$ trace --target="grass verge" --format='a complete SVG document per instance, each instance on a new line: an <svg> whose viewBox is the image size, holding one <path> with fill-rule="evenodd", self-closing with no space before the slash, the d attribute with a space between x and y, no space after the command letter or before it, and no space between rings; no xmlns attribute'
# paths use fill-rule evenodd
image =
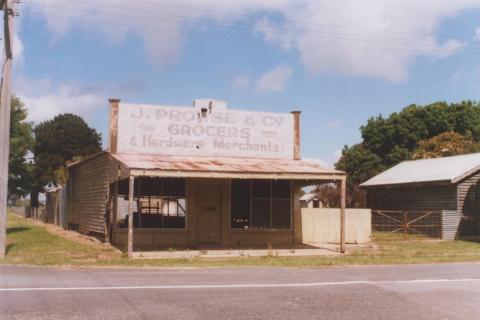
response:
<svg viewBox="0 0 480 320"><path fill-rule="evenodd" d="M48 227L24 218L9 213L7 227L7 255L5 260L0 260L0 264L60 265L77 266L132 266L136 267L149 266L176 267L224 267L253 266L288 266L293 267L312 266L347 265L425 263L466 262L480 262L480 243L464 241L442 241L423 238L416 238L408 240L393 237L387 240L382 237L375 236L371 246L355 250L345 255L339 256L299 257L263 257L215 259L209 258L140 260L129 260L122 254L107 245L77 241L48 231Z"/></svg>

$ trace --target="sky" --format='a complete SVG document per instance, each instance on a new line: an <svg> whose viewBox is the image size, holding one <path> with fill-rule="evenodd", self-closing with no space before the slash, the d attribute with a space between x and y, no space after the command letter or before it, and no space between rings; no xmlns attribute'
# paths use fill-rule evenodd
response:
<svg viewBox="0 0 480 320"><path fill-rule="evenodd" d="M337 160L343 147L361 141L359 128L372 116L387 115L411 104L426 104L438 101L480 100L480 0L160 0L25 0L16 5L14 55L14 91L25 103L29 112L29 120L38 123L67 112L80 115L101 134L105 145L108 138L108 98L114 97L126 102L155 104L190 105L195 98L213 98L227 101L229 108L277 112L302 111L302 157L316 160L330 167Z"/></svg>

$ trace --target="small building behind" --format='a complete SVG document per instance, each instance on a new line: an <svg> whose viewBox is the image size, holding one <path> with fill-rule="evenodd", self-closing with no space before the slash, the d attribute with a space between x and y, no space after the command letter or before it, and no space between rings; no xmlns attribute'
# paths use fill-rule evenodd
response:
<svg viewBox="0 0 480 320"><path fill-rule="evenodd" d="M300 197L300 204L301 208L322 208L323 206L320 198L318 194L313 192L309 192L311 193L307 193Z"/></svg>
<svg viewBox="0 0 480 320"><path fill-rule="evenodd" d="M405 161L383 172L360 185L367 193L367 207L387 218L389 212L401 211L412 216L411 231L422 233L420 229L428 227L429 218L432 232L442 238L449 239L471 236L478 236L480 232L480 153L439 158ZM438 224L434 223L433 217L438 215ZM422 227L422 220L428 222Z"/></svg>

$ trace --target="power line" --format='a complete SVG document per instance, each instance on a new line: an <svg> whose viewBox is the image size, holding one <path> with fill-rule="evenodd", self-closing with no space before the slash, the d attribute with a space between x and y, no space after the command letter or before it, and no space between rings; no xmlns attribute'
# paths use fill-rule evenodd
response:
<svg viewBox="0 0 480 320"><path fill-rule="evenodd" d="M152 15L162 16L170 19L167 20L173 20L170 18L178 18L173 21L183 20L197 23L202 21L207 22L212 22L213 18L196 17L174 13L170 13L163 11L149 10L147 11L136 8L132 8L121 6L105 4L100 4L97 2L87 1L75 2L75 6L64 6L56 4L48 7L52 9L61 9L78 11L79 10L90 13L92 12L110 15L119 15L131 17L138 17L150 19L154 19ZM292 26L282 26L280 31L275 31L282 34L286 32L295 33L300 32L304 34L315 34L340 35L338 36L356 34L354 33L340 33L337 29L347 29L355 31L357 35L364 36L364 33L359 33L359 30L386 34L383 39L390 41L394 39L411 41L412 37L392 37L392 33L436 38L437 39L449 39L453 38L460 39L471 39L473 36L451 35L437 35L429 33L418 33L389 30L385 30L370 28L366 28L359 26L332 25L320 23L312 23L290 20L282 20L281 22L286 23L321 26L336 29L335 32L315 30L302 28L292 28ZM251 28L255 28L257 24L242 22L237 22L233 25L230 21L224 23L224 27L234 28L240 26ZM147 14L142 16L109 12L101 9L110 8L117 10L124 10L130 12L137 12ZM86 9L78 6L89 4L95 5L95 7ZM185 9L185 7L174 5L170 5L162 3L162 6L178 7ZM278 20L270 16L268 20ZM206 9L201 12L206 12L213 11ZM223 14L228 15L233 13L223 12ZM238 14L242 19L246 16ZM215 25L221 25L217 20ZM212 12L219 13L216 10Z"/></svg>
<svg viewBox="0 0 480 320"><path fill-rule="evenodd" d="M452 35L437 35L430 33L415 32L399 31L394 29L382 30L374 28L367 28L361 25L353 26L347 26L339 24L328 24L317 22L309 22L298 20L294 20L282 17L270 16L269 20L281 22L282 23L324 27L339 28L354 30L359 30L380 32L384 32L391 36L392 33L399 34L422 36L441 38L458 38L469 39L472 38L468 36ZM197 7L189 7L184 5L170 4L164 2L160 3L163 7L169 7L196 12L200 14L208 13L227 16L236 17L238 19L245 18L246 14L244 13L239 13L208 9ZM160 5L158 1L144 0L137 0L137 2L149 3L153 4ZM88 3L98 5L98 2L94 2L86 0L79 0L75 3ZM127 10L136 10L138 9L122 7ZM405 8L405 4L402 3L400 7ZM412 8L412 11L421 7ZM120 7L109 5L111 7L115 7L120 8ZM269 9L265 9L262 11L266 11ZM281 12L278 9L277 12Z"/></svg>
<svg viewBox="0 0 480 320"><path fill-rule="evenodd" d="M108 21L77 16L74 17L70 16L63 16L44 12L30 11L30 13L47 18L48 17L54 17L60 19L83 21L86 21L101 24L125 27L127 28L138 29L153 30L167 32L180 32L183 34L229 38L258 41L263 39L249 36L241 36L233 34L213 32L211 31L206 31L202 32L189 30L181 30L174 28L156 27L147 25L129 24L122 22L117 23ZM360 49L366 51L375 51L408 52L419 47L419 43L414 43L396 44L397 48L376 46L372 46L371 39L365 39L365 42L368 42L368 46L356 46L341 44L335 45L337 44L304 41L300 43L302 47L312 47L335 48ZM281 45L289 45L294 42L290 39L277 39L276 42Z"/></svg>

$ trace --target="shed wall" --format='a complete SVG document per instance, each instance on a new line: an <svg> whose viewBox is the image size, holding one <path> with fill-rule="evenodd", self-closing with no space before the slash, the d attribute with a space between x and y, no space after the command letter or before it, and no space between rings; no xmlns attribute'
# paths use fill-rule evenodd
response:
<svg viewBox="0 0 480 320"><path fill-rule="evenodd" d="M480 172L476 172L476 173L459 182L457 185L458 211L462 213L463 217L460 226L461 235L477 235L480 231Z"/></svg>
<svg viewBox="0 0 480 320"><path fill-rule="evenodd" d="M445 186L409 186L393 188L376 188L367 190L367 206L372 209L383 210L456 210L457 208L457 193L455 184Z"/></svg>
<svg viewBox="0 0 480 320"><path fill-rule="evenodd" d="M106 231L105 220L105 216L107 209L107 204L109 193L109 155L104 153L85 161L78 165L69 168L68 189L68 223L70 228L78 228L78 232L100 236L104 236Z"/></svg>

